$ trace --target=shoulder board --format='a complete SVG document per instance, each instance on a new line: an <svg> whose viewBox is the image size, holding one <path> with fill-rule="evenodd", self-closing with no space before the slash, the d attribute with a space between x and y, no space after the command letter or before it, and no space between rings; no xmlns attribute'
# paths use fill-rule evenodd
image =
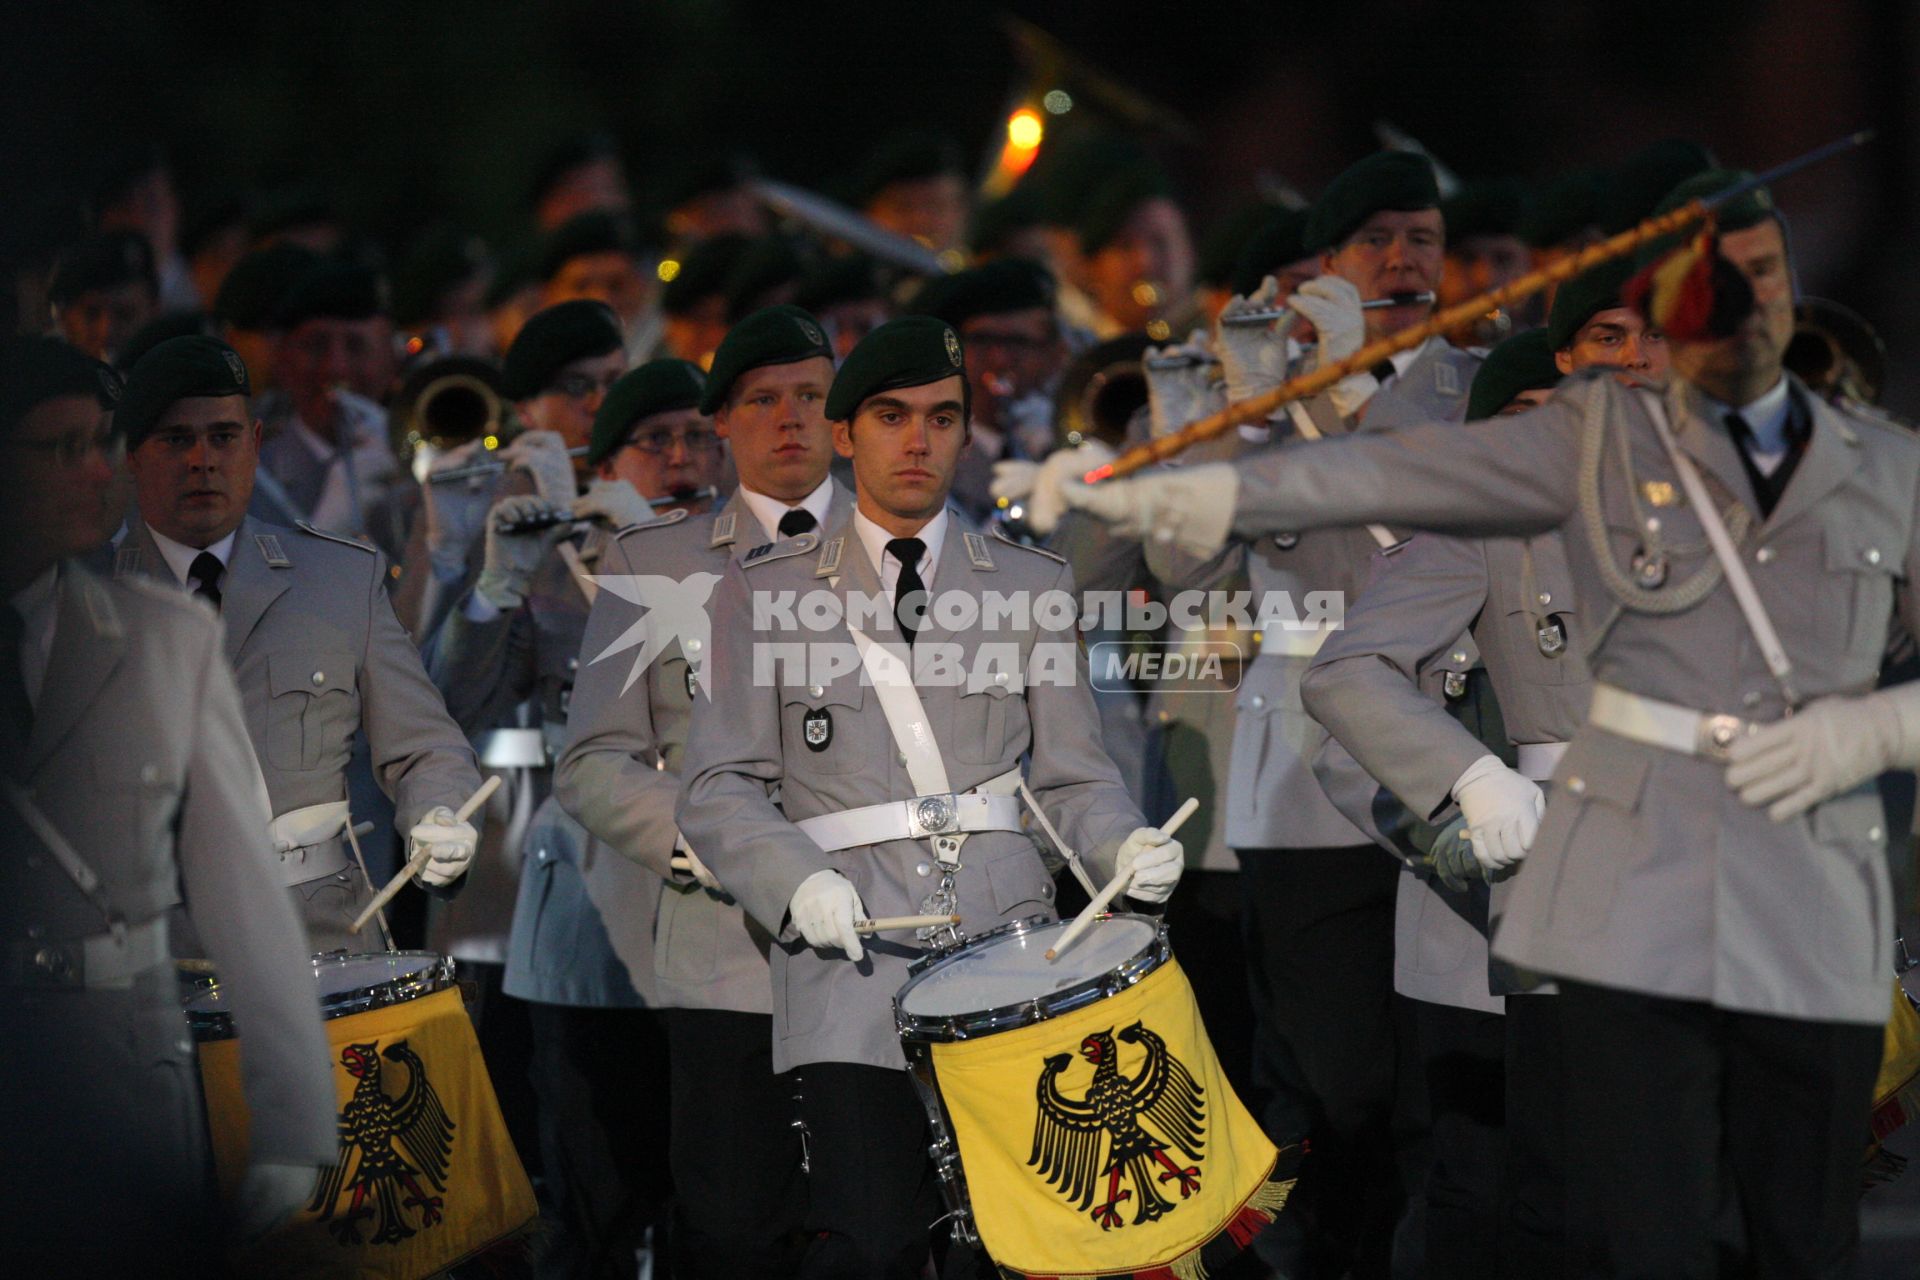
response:
<svg viewBox="0 0 1920 1280"><path fill-rule="evenodd" d="M297 522L297 527L302 531L312 536L328 541L351 547L370 554L377 554L377 550L369 543L344 535L320 529L305 520Z"/></svg>
<svg viewBox="0 0 1920 1280"><path fill-rule="evenodd" d="M809 532L800 534L795 537L762 544L748 551L741 559L742 565L761 565L803 554L812 551L818 544L818 534Z"/></svg>
<svg viewBox="0 0 1920 1280"><path fill-rule="evenodd" d="M633 534L675 525L687 519L689 514L685 508L675 508L653 519L624 526L614 532L614 539L619 540Z"/></svg>
<svg viewBox="0 0 1920 1280"><path fill-rule="evenodd" d="M1046 549L1017 541L1007 533L1004 526L997 523L992 526L992 535L998 543L1062 564L1068 563L1064 556Z"/></svg>

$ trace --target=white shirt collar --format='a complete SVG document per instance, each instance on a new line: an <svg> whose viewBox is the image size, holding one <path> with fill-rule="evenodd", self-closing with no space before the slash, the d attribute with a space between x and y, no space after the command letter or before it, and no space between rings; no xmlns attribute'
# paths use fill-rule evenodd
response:
<svg viewBox="0 0 1920 1280"><path fill-rule="evenodd" d="M886 552L886 546L895 536L872 521L856 508L853 518L853 528L880 578L884 590L892 596L902 568L898 561ZM944 507L914 534L926 545L918 568L924 585L930 588L934 569L938 562L949 520L949 510Z"/></svg>
<svg viewBox="0 0 1920 1280"><path fill-rule="evenodd" d="M1770 389L1749 403L1737 409L1753 434L1756 453L1764 457L1784 455L1787 447L1786 432L1790 414L1789 393L1787 379L1783 375ZM1703 394L1702 398L1715 421L1724 425L1726 416L1736 410Z"/></svg>
<svg viewBox="0 0 1920 1280"><path fill-rule="evenodd" d="M789 504L752 490L742 484L737 487L738 495L761 526L768 539L777 539L779 522L786 513L796 507L807 511L814 516L817 528L824 532L833 494L833 483L830 474L816 488L796 504Z"/></svg>
<svg viewBox="0 0 1920 1280"><path fill-rule="evenodd" d="M1437 342L1444 342L1444 339L1434 336L1416 346L1394 354L1389 358L1396 377L1405 373L1409 367L1426 353L1431 345Z"/></svg>
<svg viewBox="0 0 1920 1280"><path fill-rule="evenodd" d="M147 529L170 569L182 587L190 586L189 568L202 550L190 547L162 535L148 523ZM203 550L213 554L224 567L228 565L237 535L237 529Z"/></svg>
<svg viewBox="0 0 1920 1280"><path fill-rule="evenodd" d="M57 563L49 567L12 597L10 603L22 618L21 673L29 701L37 710L51 654L58 613L58 575L61 568Z"/></svg>

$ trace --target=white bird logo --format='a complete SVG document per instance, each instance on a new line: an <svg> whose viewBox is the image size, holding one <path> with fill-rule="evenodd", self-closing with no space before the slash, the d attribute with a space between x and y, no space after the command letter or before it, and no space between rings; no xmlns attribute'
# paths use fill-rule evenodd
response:
<svg viewBox="0 0 1920 1280"><path fill-rule="evenodd" d="M681 580L657 575L592 575L593 582L642 609L642 616L590 661L590 665L639 645L621 693L625 693L671 642L677 639L702 695L710 698L706 681L701 678L711 639L711 621L705 608L721 575L710 572L696 572Z"/></svg>

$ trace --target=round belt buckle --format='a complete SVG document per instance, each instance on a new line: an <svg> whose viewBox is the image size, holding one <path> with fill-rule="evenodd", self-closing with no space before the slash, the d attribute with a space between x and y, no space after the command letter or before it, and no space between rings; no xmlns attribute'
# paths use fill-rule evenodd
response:
<svg viewBox="0 0 1920 1280"><path fill-rule="evenodd" d="M950 830L955 823L956 813L952 798L948 794L919 797L915 802L914 820L925 834L938 834Z"/></svg>

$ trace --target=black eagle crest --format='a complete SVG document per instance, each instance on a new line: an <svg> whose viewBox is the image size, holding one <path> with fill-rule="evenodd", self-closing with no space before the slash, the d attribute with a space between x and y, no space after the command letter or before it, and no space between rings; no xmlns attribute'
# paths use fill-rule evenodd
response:
<svg viewBox="0 0 1920 1280"><path fill-rule="evenodd" d="M379 1214L371 1244L399 1243L417 1233L408 1220L408 1210L419 1209L419 1227L430 1227L443 1220L444 1196L426 1192L422 1178L437 1192L444 1192L455 1126L434 1089L417 1054L402 1039L376 1055L374 1043L351 1044L341 1049L340 1062L357 1083L338 1120L342 1149L340 1161L323 1173L308 1211L318 1212L338 1241L349 1246L360 1244L360 1222ZM382 1057L408 1069L407 1085L397 1098L388 1094L382 1084ZM343 1192L351 1192L350 1201L334 1220Z"/></svg>
<svg viewBox="0 0 1920 1280"><path fill-rule="evenodd" d="M1053 1187L1106 1230L1122 1225L1119 1205L1137 1196L1133 1225L1157 1220L1178 1206L1160 1193L1159 1184L1176 1183L1183 1200L1199 1189L1205 1129L1205 1092L1160 1036L1137 1021L1118 1032L1118 1040L1145 1047L1145 1059L1138 1074L1130 1078L1120 1073L1115 1033L1110 1029L1084 1037L1078 1049L1095 1070L1083 1099L1070 1099L1060 1092L1057 1079L1072 1061L1066 1053L1047 1057L1036 1086L1038 1109L1029 1164ZM1100 1176L1106 1177L1104 1202L1094 1205ZM1168 1156L1176 1149L1190 1165ZM1123 1176L1131 1180L1131 1190L1120 1187Z"/></svg>

